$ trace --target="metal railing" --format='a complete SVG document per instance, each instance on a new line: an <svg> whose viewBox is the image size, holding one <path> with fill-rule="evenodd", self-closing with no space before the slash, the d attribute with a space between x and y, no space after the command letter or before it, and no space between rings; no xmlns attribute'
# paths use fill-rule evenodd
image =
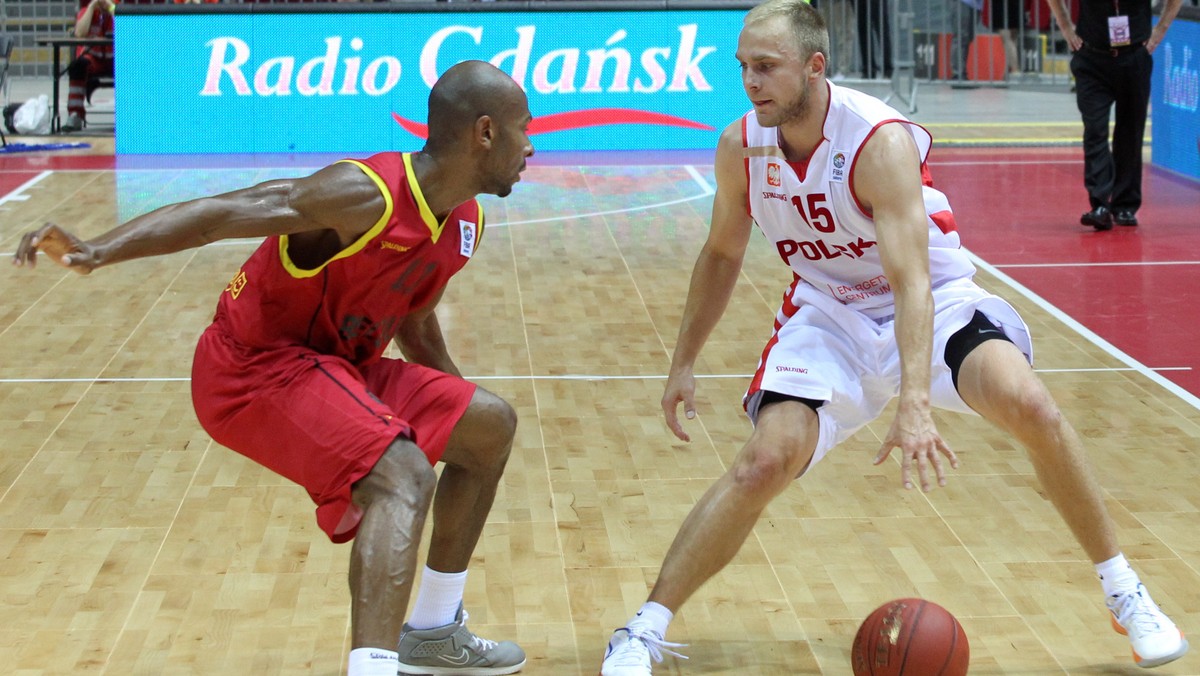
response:
<svg viewBox="0 0 1200 676"><path fill-rule="evenodd" d="M77 4L72 0L3 0L0 4L0 30L14 38L15 43L9 73L10 77L50 76L52 57L49 48L36 45L36 38L46 36L61 35L73 28Z"/></svg>
<svg viewBox="0 0 1200 676"><path fill-rule="evenodd" d="M936 82L978 87L1035 86L1066 86L1069 82L1069 52L1044 0L812 0L825 17L831 33L830 76L851 81L891 80L892 94L914 107L917 83Z"/></svg>

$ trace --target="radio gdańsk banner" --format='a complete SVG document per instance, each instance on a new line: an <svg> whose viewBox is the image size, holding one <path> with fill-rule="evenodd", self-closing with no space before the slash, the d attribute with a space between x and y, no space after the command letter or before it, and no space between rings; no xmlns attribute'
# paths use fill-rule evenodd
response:
<svg viewBox="0 0 1200 676"><path fill-rule="evenodd" d="M432 85L447 68L464 60L487 60L509 74L526 90L534 118L530 131L536 150L604 150L705 149L714 147L721 129L748 109L734 52L744 10L690 11L501 12L249 14L118 14L116 32L117 153L126 154L365 152L420 149L425 135L427 98Z"/></svg>
<svg viewBox="0 0 1200 676"><path fill-rule="evenodd" d="M1181 17L1174 22L1153 54L1154 68L1151 83L1151 122L1152 130L1151 155L1153 163L1200 181L1200 21L1188 20Z"/></svg>

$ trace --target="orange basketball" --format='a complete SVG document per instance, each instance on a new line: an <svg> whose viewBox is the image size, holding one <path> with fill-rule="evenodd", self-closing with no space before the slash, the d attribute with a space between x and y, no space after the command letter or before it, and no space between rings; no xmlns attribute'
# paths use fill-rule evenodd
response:
<svg viewBox="0 0 1200 676"><path fill-rule="evenodd" d="M969 659L969 643L962 626L950 612L935 603L917 598L906 598L889 601L872 612L861 624L854 640L851 655L854 676L962 676L967 674Z"/></svg>

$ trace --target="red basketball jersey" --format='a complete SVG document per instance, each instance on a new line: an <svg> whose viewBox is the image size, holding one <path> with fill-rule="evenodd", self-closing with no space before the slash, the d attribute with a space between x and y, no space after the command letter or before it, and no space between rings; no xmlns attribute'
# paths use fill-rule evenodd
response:
<svg viewBox="0 0 1200 676"><path fill-rule="evenodd" d="M98 9L94 12L88 33L85 37L91 38L108 37L114 37L115 22L112 15L107 12ZM90 53L99 58L113 59L113 47L109 44L99 46L78 46L75 51L76 58L86 53ZM86 11L86 2L78 11L76 15L76 24Z"/></svg>
<svg viewBox="0 0 1200 676"><path fill-rule="evenodd" d="M361 367L379 359L404 316L428 303L466 263L477 247L483 228L482 208L474 198L458 206L441 223L435 220L413 175L410 154L381 153L364 160L343 160L355 164L377 184L386 201L385 213L367 233L315 269L302 269L288 257L288 236L269 237L250 257L220 297L215 319L239 342L249 348L266 349L286 345L304 345L320 353L341 357Z"/></svg>

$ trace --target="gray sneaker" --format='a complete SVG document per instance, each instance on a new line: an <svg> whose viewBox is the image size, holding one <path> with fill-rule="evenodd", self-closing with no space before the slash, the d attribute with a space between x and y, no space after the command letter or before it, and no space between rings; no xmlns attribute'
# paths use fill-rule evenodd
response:
<svg viewBox="0 0 1200 676"><path fill-rule="evenodd" d="M416 630L405 623L398 646L400 674L495 676L515 673L525 665L526 658L522 649L513 642L506 641L498 643L474 635L466 626L467 612L460 606L454 623L430 629Z"/></svg>

